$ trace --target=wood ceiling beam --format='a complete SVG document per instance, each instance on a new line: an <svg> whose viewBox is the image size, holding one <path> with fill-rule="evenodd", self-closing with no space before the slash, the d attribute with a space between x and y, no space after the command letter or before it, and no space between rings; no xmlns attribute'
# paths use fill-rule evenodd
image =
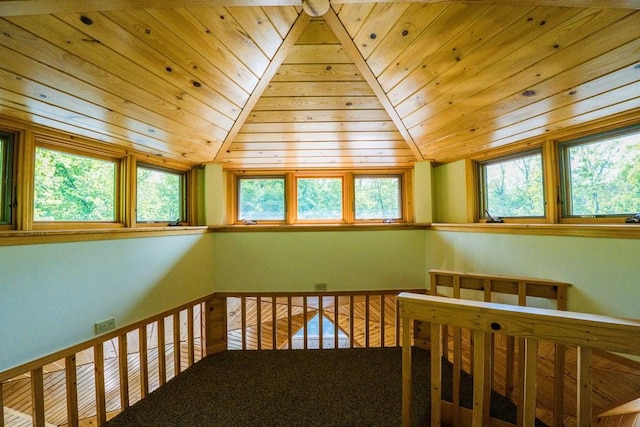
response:
<svg viewBox="0 0 640 427"><path fill-rule="evenodd" d="M311 18L308 14L301 12L286 37L283 41L252 93L235 123L230 130L213 161L218 163L224 156L229 146L230 146L254 108L279 68L299 38L310 22Z"/></svg>
<svg viewBox="0 0 640 427"><path fill-rule="evenodd" d="M0 0L0 17L89 12L124 10L155 9L189 7L251 6L293 6L302 7L302 0L163 0L6 0ZM376 0L377 3L407 2L420 3L461 3L536 6L543 6L558 7L558 0L414 0ZM596 8L629 9L640 10L640 0L564 0L561 5L567 7ZM373 0L330 0L331 4L371 3Z"/></svg>
<svg viewBox="0 0 640 427"><path fill-rule="evenodd" d="M379 100L417 160L425 160L417 145L408 131L394 107L378 81L340 20L334 11L331 8L324 16L327 23L341 43L345 51L352 60Z"/></svg>

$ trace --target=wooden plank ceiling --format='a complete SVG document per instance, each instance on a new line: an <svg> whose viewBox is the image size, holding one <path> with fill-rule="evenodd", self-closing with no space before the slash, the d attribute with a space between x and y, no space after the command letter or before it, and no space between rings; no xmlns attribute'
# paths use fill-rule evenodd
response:
<svg viewBox="0 0 640 427"><path fill-rule="evenodd" d="M216 162L235 169L375 167L409 166L418 159L445 162L535 143L575 127L602 121L630 122L640 117L640 1L569 1L558 7L554 1L506 1L394 2L367 3L357 0L334 1L322 17L311 17L303 11L301 0L237 1L62 1L0 1L0 117L32 123L160 158L194 164Z"/></svg>

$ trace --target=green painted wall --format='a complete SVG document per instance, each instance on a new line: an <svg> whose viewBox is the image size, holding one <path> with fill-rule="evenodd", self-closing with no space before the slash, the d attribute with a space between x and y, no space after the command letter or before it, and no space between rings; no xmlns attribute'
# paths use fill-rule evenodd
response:
<svg viewBox="0 0 640 427"><path fill-rule="evenodd" d="M355 290L411 288L424 288L426 283L424 259L425 249L425 230L384 230L380 231L364 231L236 232L215 234L214 245L213 271L216 291L313 291L315 283L327 283L328 290Z"/></svg>
<svg viewBox="0 0 640 427"><path fill-rule="evenodd" d="M466 177L465 161L459 161L454 163L442 165L433 168L433 189L434 199L433 203L434 209L433 218L433 222L448 223L463 223L467 222L467 200Z"/></svg>
<svg viewBox="0 0 640 427"><path fill-rule="evenodd" d="M619 239L472 233L429 231L426 236L427 254L426 263L429 268L436 268L492 274L514 275L543 278L568 282L572 284L568 297L568 310L630 318L640 318L640 268L637 255L640 251L640 241L633 239Z"/></svg>
<svg viewBox="0 0 640 427"><path fill-rule="evenodd" d="M85 242L0 247L0 371L94 337L94 323L115 316L117 328L213 292L213 278L211 267L213 235L188 235L170 237L125 239Z"/></svg>

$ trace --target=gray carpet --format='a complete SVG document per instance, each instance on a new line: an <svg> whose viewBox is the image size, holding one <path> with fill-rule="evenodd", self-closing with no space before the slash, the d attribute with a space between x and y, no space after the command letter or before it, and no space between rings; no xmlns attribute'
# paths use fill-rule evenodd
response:
<svg viewBox="0 0 640 427"><path fill-rule="evenodd" d="M255 351L230 351L206 357L166 384L107 423L109 427L132 426L172 426L176 427L223 426L401 426L401 348L373 348L369 349ZM413 382L413 425L426 425L429 414L429 351L414 348L412 352ZM492 415L515 423L516 409L509 401L494 393L492 397ZM451 399L451 366L443 361L443 399ZM464 374L462 384L462 405L471 406L471 378Z"/></svg>

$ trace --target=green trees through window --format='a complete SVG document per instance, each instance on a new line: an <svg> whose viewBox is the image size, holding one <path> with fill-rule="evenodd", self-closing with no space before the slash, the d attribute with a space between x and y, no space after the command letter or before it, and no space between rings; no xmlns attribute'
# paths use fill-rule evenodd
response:
<svg viewBox="0 0 640 427"><path fill-rule="evenodd" d="M297 178L297 218L303 220L339 220L343 218L342 195L342 178Z"/></svg>
<svg viewBox="0 0 640 427"><path fill-rule="evenodd" d="M183 174L147 167L137 166L137 194L136 198L137 208L136 213L137 221L142 222L167 222L179 220L184 220Z"/></svg>
<svg viewBox="0 0 640 427"><path fill-rule="evenodd" d="M534 153L480 164L481 199L480 204L481 208L480 217L486 216L485 209L492 217L541 217L545 216L544 201L543 170L541 152Z"/></svg>
<svg viewBox="0 0 640 427"><path fill-rule="evenodd" d="M400 176L356 176L354 179L355 195L355 220L376 219L398 219L402 217L401 202L401 181Z"/></svg>
<svg viewBox="0 0 640 427"><path fill-rule="evenodd" d="M116 198L115 194L117 162L57 151L37 146L35 156L34 205L34 221L116 221Z"/></svg>
<svg viewBox="0 0 640 427"><path fill-rule="evenodd" d="M238 219L242 221L285 221L285 177L251 177L238 179Z"/></svg>
<svg viewBox="0 0 640 427"><path fill-rule="evenodd" d="M605 134L582 141L562 145L564 189L566 202L564 215L569 216L601 216L628 215L640 212L640 127L617 134Z"/></svg>

